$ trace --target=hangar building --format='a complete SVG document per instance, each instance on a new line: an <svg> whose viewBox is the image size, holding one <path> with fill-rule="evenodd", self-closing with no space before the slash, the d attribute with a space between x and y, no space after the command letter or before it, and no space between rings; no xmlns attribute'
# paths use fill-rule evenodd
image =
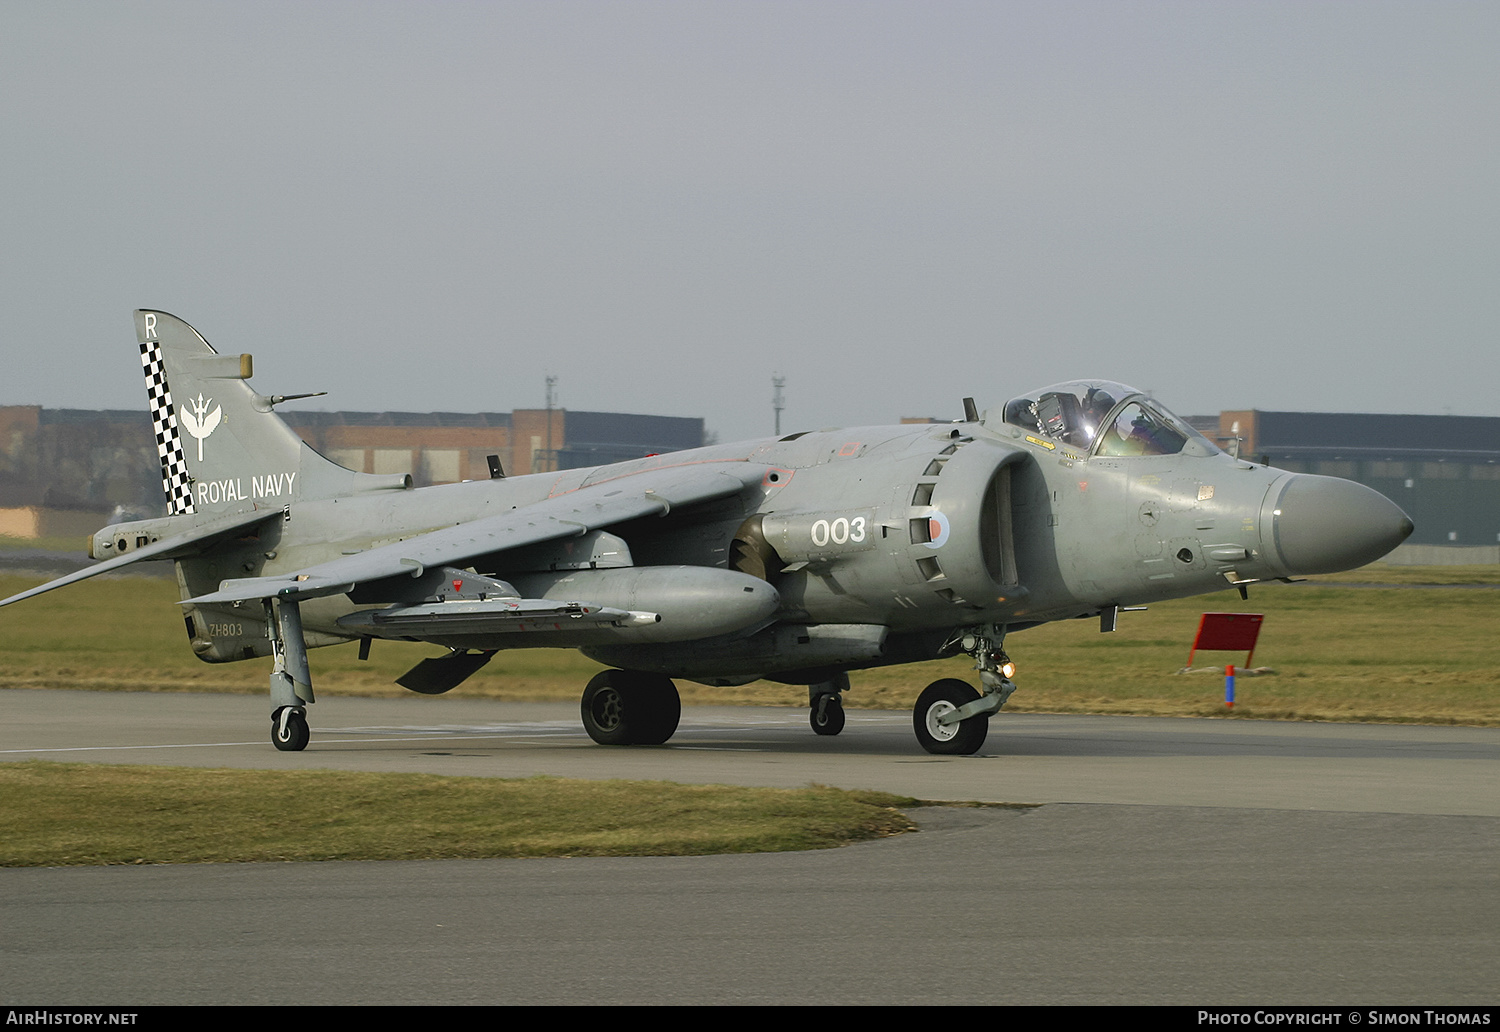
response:
<svg viewBox="0 0 1500 1032"><path fill-rule="evenodd" d="M1363 483L1392 499L1413 518L1416 528L1407 545L1494 546L1500 543L1500 417L1289 412L1246 410L1221 412L1218 421L1220 445L1240 437L1240 455L1290 471L1335 476Z"/></svg>

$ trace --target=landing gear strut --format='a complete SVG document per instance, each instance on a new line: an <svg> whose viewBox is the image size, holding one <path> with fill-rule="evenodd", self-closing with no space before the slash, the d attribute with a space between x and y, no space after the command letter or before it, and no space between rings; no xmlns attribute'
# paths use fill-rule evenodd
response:
<svg viewBox="0 0 1500 1032"><path fill-rule="evenodd" d="M305 714L305 706L315 701L310 681L310 674L298 603L294 600L266 599L267 632L271 641L274 664L270 677L270 690L272 705L272 743L280 751L302 751L310 741L310 731Z"/></svg>
<svg viewBox="0 0 1500 1032"><path fill-rule="evenodd" d="M1015 668L1002 648L1006 629L999 624L964 630L956 644L975 659L975 667L980 673L982 693L963 681L947 678L933 682L921 693L913 711L914 732L920 744L929 753L945 755L971 755L981 748L987 736L989 717L1001 708L1017 687L1010 679Z"/></svg>
<svg viewBox="0 0 1500 1032"><path fill-rule="evenodd" d="M606 670L594 676L585 688L580 707L583 724L591 739L602 745L661 745L675 733L680 719L680 697L673 682L665 676L634 671Z"/></svg>

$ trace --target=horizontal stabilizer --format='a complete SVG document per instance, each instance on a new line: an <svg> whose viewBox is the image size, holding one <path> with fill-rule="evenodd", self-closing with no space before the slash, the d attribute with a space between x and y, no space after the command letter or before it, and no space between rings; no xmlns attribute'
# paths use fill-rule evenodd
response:
<svg viewBox="0 0 1500 1032"><path fill-rule="evenodd" d="M418 693L432 695L442 694L457 686L490 661L494 654L491 650L471 652L455 650L444 656L424 659L397 679L396 683Z"/></svg>
<svg viewBox="0 0 1500 1032"><path fill-rule="evenodd" d="M197 554L231 534L273 518L281 518L281 511L263 509L250 512L236 513L226 517L200 523L186 530L93 565L0 601L1 607L144 560L159 559L174 559ZM182 517L185 522L190 518Z"/></svg>

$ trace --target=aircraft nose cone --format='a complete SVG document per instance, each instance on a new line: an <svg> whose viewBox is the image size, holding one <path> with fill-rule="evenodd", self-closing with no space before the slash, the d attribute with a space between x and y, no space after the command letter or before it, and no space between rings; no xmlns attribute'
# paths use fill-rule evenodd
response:
<svg viewBox="0 0 1500 1032"><path fill-rule="evenodd" d="M1415 524L1400 508L1383 495L1363 485L1338 478L1299 474L1291 476L1275 501L1271 503L1275 545L1283 563L1290 574L1331 573L1355 568L1377 560L1410 536Z"/></svg>

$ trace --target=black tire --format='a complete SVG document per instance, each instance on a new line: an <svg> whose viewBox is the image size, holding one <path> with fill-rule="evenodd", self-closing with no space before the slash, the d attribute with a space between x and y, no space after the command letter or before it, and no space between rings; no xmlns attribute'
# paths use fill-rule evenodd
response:
<svg viewBox="0 0 1500 1032"><path fill-rule="evenodd" d="M632 744L643 745L662 745L672 737L680 723L681 709L680 696L672 680L662 675L626 672L628 688L626 694Z"/></svg>
<svg viewBox="0 0 1500 1032"><path fill-rule="evenodd" d="M835 694L824 699L820 718L818 705L814 704L810 711L809 721L813 731L820 736L836 736L845 728L846 718L841 699Z"/></svg>
<svg viewBox="0 0 1500 1032"><path fill-rule="evenodd" d="M280 709L272 715L272 742L278 751L303 751L310 741L310 729L305 717L302 713L294 711L289 714L283 731Z"/></svg>
<svg viewBox="0 0 1500 1032"><path fill-rule="evenodd" d="M618 680L622 671L606 670L596 674L588 683L581 699L581 715L585 730L593 741L602 745L628 745L631 741L625 715L627 707L625 697Z"/></svg>
<svg viewBox="0 0 1500 1032"><path fill-rule="evenodd" d="M591 739L602 745L660 745L674 734L680 720L680 697L672 681L664 676L629 671L609 670L601 672L591 679L584 691L580 708L583 724Z"/></svg>
<svg viewBox="0 0 1500 1032"><path fill-rule="evenodd" d="M918 741L927 752L940 755L972 755L982 747L988 732L988 715L970 717L955 725L939 725L936 720L941 715L979 698L981 694L965 681L949 678L933 682L921 693L913 711L913 726Z"/></svg>

